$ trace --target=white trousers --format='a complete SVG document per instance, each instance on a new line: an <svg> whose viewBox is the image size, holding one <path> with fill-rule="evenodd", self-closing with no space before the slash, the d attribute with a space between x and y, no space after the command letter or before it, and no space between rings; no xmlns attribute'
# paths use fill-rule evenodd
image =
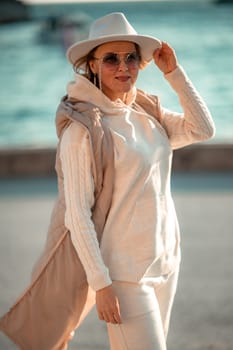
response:
<svg viewBox="0 0 233 350"><path fill-rule="evenodd" d="M169 276L151 278L145 278L139 283L131 283L127 282L113 281L113 286L119 301L121 313L122 324L118 325L108 323L107 326L111 350L166 350L166 339L169 326L171 311L176 291L179 269ZM58 350L68 350L66 341ZM91 307L89 303L88 309L83 313L87 314ZM95 293L93 290L93 306L95 298ZM69 337L72 338L73 334Z"/></svg>
<svg viewBox="0 0 233 350"><path fill-rule="evenodd" d="M169 276L165 276L154 278L145 278L139 283L133 283L114 281L113 286L119 301L122 319L122 324L118 325L108 323L107 326L111 350L166 350L166 339L169 326L171 311L177 286L178 274L178 270Z"/></svg>

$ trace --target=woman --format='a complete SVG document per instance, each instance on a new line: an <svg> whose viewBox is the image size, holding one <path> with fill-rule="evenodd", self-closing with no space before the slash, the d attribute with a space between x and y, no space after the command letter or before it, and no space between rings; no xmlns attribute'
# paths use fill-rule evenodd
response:
<svg viewBox="0 0 233 350"><path fill-rule="evenodd" d="M86 132L79 125L74 123L64 132L61 147L62 164L65 181L65 194L67 206L66 221L74 244L85 269L89 283L96 292L96 303L99 319L107 322L111 349L164 349L172 304L176 288L180 257L179 248L179 235L169 187L171 148L179 147L208 138L213 135L213 125L209 113L178 64L174 51L169 45L156 39L146 42L134 33L135 37L116 36L124 26L129 26L122 14L112 14L98 20L93 27L90 41L73 45L68 52L68 58L78 72L84 67L85 76L77 74L75 83L68 86L68 97L75 99L90 102L101 110L103 121L111 130L113 139L115 160L115 179L112 203L103 233L100 249L90 219L90 209L93 203L93 182L91 172L90 152ZM139 70L153 57L155 63L164 74L180 98L184 112L184 116L167 111L158 105L158 99L154 100L157 115L149 115L136 102L136 91L135 86ZM83 167L82 177L79 171L81 163ZM114 29L115 21L118 31Z"/></svg>
<svg viewBox="0 0 233 350"><path fill-rule="evenodd" d="M84 301L80 310L74 309L73 313L80 313L79 321L85 317L87 311L83 311L88 303L88 310L96 303L99 319L107 323L111 350L155 350L165 350L170 316L178 278L180 258L180 239L178 225L170 190L170 178L172 150L192 143L210 138L214 133L213 121L205 104L178 63L174 50L166 43L152 37L138 35L122 13L113 13L99 19L93 23L88 40L74 44L68 51L67 56L77 72L75 82L69 84L66 96L61 103L57 112L57 129L60 140L58 149L57 166L60 188L63 198L62 215L53 215L53 222L65 222L64 228L69 232L73 247L82 264L90 291L89 302ZM138 74L152 59L179 97L183 113L174 113L160 106L159 99L135 88ZM39 345L44 349L66 349L68 338L60 345ZM54 236L48 236L46 251L51 251L51 247L55 245L56 230L52 230ZM41 279L41 261L34 274L34 281ZM65 331L70 332L76 327L72 326ZM77 273L76 280L81 277Z"/></svg>

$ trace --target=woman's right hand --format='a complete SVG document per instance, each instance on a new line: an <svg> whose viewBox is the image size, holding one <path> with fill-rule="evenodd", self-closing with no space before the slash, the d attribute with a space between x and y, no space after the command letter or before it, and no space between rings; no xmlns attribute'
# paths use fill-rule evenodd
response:
<svg viewBox="0 0 233 350"><path fill-rule="evenodd" d="M155 64L156 64L159 69L165 74L169 73L176 69L176 68L178 65L178 63L175 51L168 43L164 42L162 42L162 44L161 48L156 49L153 55Z"/></svg>
<svg viewBox="0 0 233 350"><path fill-rule="evenodd" d="M113 288L112 285L111 285L97 291L96 294L96 306L98 314L99 319L104 321L108 323L119 324L121 323L120 307L119 302L117 296L116 296Z"/></svg>

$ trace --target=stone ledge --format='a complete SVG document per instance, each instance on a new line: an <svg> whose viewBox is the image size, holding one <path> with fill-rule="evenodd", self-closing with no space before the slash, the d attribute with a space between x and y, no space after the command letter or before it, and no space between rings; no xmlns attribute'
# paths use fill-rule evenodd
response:
<svg viewBox="0 0 233 350"><path fill-rule="evenodd" d="M218 172L233 171L233 144L200 144L202 143L193 145L174 151L173 166L173 171L213 171Z"/></svg>
<svg viewBox="0 0 233 350"><path fill-rule="evenodd" d="M219 172L233 171L233 144L198 144L190 146L175 151L173 161L173 171L186 172L201 171L206 172L210 171ZM56 152L55 148L49 148L37 149L31 148L33 149L0 149L0 178L13 177L54 176L55 172L54 168L55 162L55 156Z"/></svg>
<svg viewBox="0 0 233 350"><path fill-rule="evenodd" d="M0 149L0 178L12 177L35 176L55 176L54 164L55 166L55 154L56 152L54 148L37 149L31 148L33 149Z"/></svg>

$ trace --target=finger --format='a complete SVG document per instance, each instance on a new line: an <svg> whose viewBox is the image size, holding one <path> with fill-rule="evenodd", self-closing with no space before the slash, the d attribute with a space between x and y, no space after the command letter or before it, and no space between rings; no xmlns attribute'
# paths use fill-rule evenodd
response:
<svg viewBox="0 0 233 350"><path fill-rule="evenodd" d="M122 323L120 314L118 313L120 312L117 312L113 314L113 316L117 324L121 324Z"/></svg>
<svg viewBox="0 0 233 350"><path fill-rule="evenodd" d="M171 56L175 56L174 57L176 56L175 50L167 43L164 43L164 48L163 48L165 53Z"/></svg>
<svg viewBox="0 0 233 350"><path fill-rule="evenodd" d="M115 311L103 312L102 315L102 320L103 320L108 323L118 324L122 323L121 321L121 317L119 312L120 311L116 309Z"/></svg>
<svg viewBox="0 0 233 350"><path fill-rule="evenodd" d="M162 47L166 50L167 49L172 49L172 48L167 42L163 41L162 43Z"/></svg>
<svg viewBox="0 0 233 350"><path fill-rule="evenodd" d="M122 323L121 319L121 315L120 308L119 300L117 300L115 307L113 311L114 317L118 324Z"/></svg>
<svg viewBox="0 0 233 350"><path fill-rule="evenodd" d="M109 322L115 324L119 324L121 323L121 319L119 314L114 314L113 312L113 314L108 316L108 318Z"/></svg>
<svg viewBox="0 0 233 350"><path fill-rule="evenodd" d="M104 313L104 321L107 323L111 323L116 324L117 322L115 319L115 318L113 313Z"/></svg>
<svg viewBox="0 0 233 350"><path fill-rule="evenodd" d="M98 313L98 318L103 321L104 321L104 317L103 313Z"/></svg>
<svg viewBox="0 0 233 350"><path fill-rule="evenodd" d="M156 59L160 56L161 48L157 48L154 52L153 54L153 58Z"/></svg>

